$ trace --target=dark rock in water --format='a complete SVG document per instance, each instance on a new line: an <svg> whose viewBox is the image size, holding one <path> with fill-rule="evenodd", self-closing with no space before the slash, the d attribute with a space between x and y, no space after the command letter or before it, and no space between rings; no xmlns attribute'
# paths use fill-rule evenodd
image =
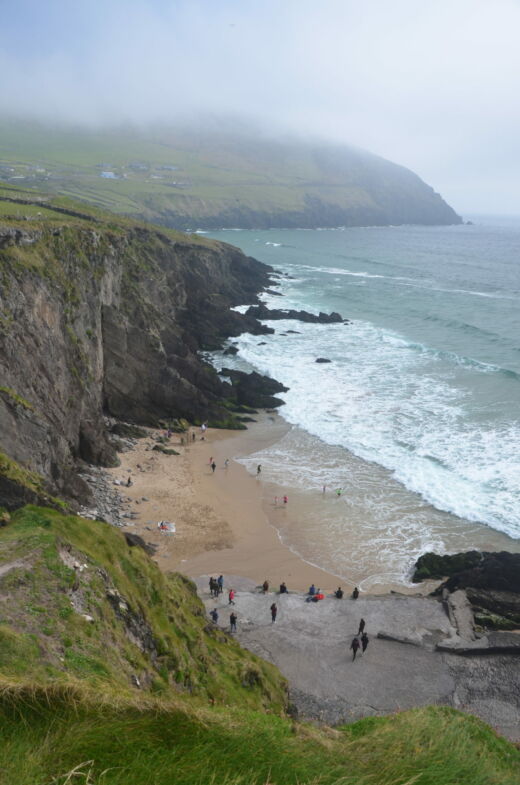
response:
<svg viewBox="0 0 520 785"><path fill-rule="evenodd" d="M335 312L328 314L321 312L318 315L312 314L303 310L299 311L290 309L270 309L262 303L258 305L250 306L246 312L246 316L264 320L281 320L290 319L297 320L308 323L316 323L325 324L347 322L339 313Z"/></svg>
<svg viewBox="0 0 520 785"><path fill-rule="evenodd" d="M256 345L260 346L267 345L266 342L260 342Z"/></svg>
<svg viewBox="0 0 520 785"><path fill-rule="evenodd" d="M481 564L484 555L479 550L450 555L440 555L433 552L428 552L420 557L415 564L415 571L411 581L415 582L419 582L426 579L440 579L448 577L467 569L475 567Z"/></svg>
<svg viewBox="0 0 520 785"><path fill-rule="evenodd" d="M117 422L110 428L110 432L114 434L125 438L138 439L147 437L147 432L142 428L138 426L122 422Z"/></svg>
<svg viewBox="0 0 520 785"><path fill-rule="evenodd" d="M274 379L254 372L249 374L241 371L224 368L220 372L229 378L238 404L245 405L256 408L271 408L283 405L283 400L273 397L276 392L286 392L288 389Z"/></svg>
<svg viewBox="0 0 520 785"><path fill-rule="evenodd" d="M322 358L320 357L315 360L316 363L322 363L320 364L326 363L330 363L331 361L330 359L326 358Z"/></svg>
<svg viewBox="0 0 520 785"><path fill-rule="evenodd" d="M152 556L154 555L157 549L156 545L150 543L146 543L143 538L138 535L128 532L124 532L125 539L127 543L130 547L140 547L147 553Z"/></svg>
<svg viewBox="0 0 520 785"><path fill-rule="evenodd" d="M287 330L287 334L302 334L299 331L291 330Z"/></svg>
<svg viewBox="0 0 520 785"><path fill-rule="evenodd" d="M453 574L445 584L449 591L453 591L459 588L491 589L501 591L508 591L520 594L520 553L498 552L482 552L480 563L467 567L460 572Z"/></svg>
<svg viewBox="0 0 520 785"><path fill-rule="evenodd" d="M265 292L271 295L279 296L283 296L282 293L275 290L270 289L266 289Z"/></svg>
<svg viewBox="0 0 520 785"><path fill-rule="evenodd" d="M228 346L223 352L223 354L228 355L236 355L239 351L237 347L235 346Z"/></svg>

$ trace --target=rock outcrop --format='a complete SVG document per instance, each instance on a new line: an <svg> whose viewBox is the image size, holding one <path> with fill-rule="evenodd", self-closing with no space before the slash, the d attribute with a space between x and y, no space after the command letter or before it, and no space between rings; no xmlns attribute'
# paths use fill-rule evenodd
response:
<svg viewBox="0 0 520 785"><path fill-rule="evenodd" d="M289 389L270 377L261 375L255 372L249 374L244 372L227 368L223 368L220 373L224 376L229 378L234 392L234 396L240 407L267 408L273 408L281 405L285 402L281 399L274 397L276 393L285 392Z"/></svg>
<svg viewBox="0 0 520 785"><path fill-rule="evenodd" d="M308 323L330 324L335 323L350 323L338 313L334 312L328 314L321 312L317 315L303 310L285 309L270 309L262 303L262 304L252 306L246 311L246 316L256 319L267 320L296 320Z"/></svg>
<svg viewBox="0 0 520 785"><path fill-rule="evenodd" d="M427 553L417 561L413 581L419 581L426 578L448 578L437 590L436 593L454 593L464 589L473 612L476 624L484 628L493 629L520 629L520 554L505 552L472 552L441 556L434 553Z"/></svg>

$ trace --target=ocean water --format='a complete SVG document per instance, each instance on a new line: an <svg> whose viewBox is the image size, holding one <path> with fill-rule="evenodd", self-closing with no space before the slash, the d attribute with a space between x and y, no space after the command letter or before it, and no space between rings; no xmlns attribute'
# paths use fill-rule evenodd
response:
<svg viewBox="0 0 520 785"><path fill-rule="evenodd" d="M211 235L235 245L284 274L277 288L284 296L264 295L268 306L340 312L351 324L310 325L294 321L272 321L276 334L261 337L244 334L237 339L239 354L232 362L238 367L253 367L274 377L290 388L280 413L294 427L280 443L244 461L251 468L261 461L265 481L300 488L307 500L297 520L281 525L281 536L303 556L341 576L352 575L377 583L390 574L394 580L404 580L411 560L428 548L443 551L487 546L520 548L520 222L479 219L473 226L360 228L318 230L222 231ZM381 563L358 573L368 542L381 553ZM331 363L316 364L317 357L329 358Z"/></svg>

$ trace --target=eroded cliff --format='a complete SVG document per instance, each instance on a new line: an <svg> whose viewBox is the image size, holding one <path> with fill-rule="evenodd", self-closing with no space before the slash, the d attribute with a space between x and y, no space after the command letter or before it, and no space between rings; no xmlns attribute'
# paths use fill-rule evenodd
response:
<svg viewBox="0 0 520 785"><path fill-rule="evenodd" d="M254 320L229 309L234 305L256 302L257 293L268 283L269 268L227 245L97 215L79 217L56 214L25 222L5 219L0 227L0 452L4 453L0 482L1 503L11 508L40 497L42 489L61 496L83 498L87 491L76 473L78 459L109 466L117 457L107 438L103 413L145 425L181 416L193 422L203 419L230 425L230 412L220 404L230 391L197 353L200 348L215 348L226 337L249 329L260 333L264 329Z"/></svg>

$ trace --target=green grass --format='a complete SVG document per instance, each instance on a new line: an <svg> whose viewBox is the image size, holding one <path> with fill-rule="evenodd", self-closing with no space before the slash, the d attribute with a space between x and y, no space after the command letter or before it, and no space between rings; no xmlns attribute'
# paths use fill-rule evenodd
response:
<svg viewBox="0 0 520 785"><path fill-rule="evenodd" d="M51 686L44 688L3 684L0 691L0 768L8 785L62 785L72 782L95 785L262 785L413 785L518 785L520 754L512 745L497 736L481 722L449 709L433 707L355 723L344 730L316 729L273 714L231 708L219 708L137 696L132 700L99 696L74 687Z"/></svg>
<svg viewBox="0 0 520 785"><path fill-rule="evenodd" d="M22 407L28 410L33 411L35 407L28 401L20 395L17 392L6 386L0 386L0 394L6 398L13 403Z"/></svg>
<svg viewBox="0 0 520 785"><path fill-rule="evenodd" d="M38 474L24 467L12 459L4 453L0 452L0 477L4 477L13 483L21 486L38 495L41 501L45 503L51 504L63 511L68 510L68 505L62 500L47 493L45 490L43 478ZM25 408L33 409L31 404L18 396L21 400L16 400L17 403Z"/></svg>
<svg viewBox="0 0 520 785"><path fill-rule="evenodd" d="M208 623L204 609L191 582L179 574L164 575L142 548L129 546L119 530L107 524L64 515L54 510L28 506L12 514L9 526L0 529L0 565L16 562L16 566L0 577L0 593L9 592L9 603L0 608L0 647L3 634L6 641L0 672L5 676L44 680L51 674L53 679L63 682L79 679L103 689L116 688L120 694L132 694L136 676L146 691L162 690L166 695L177 694L179 689L220 704L228 702L253 708L268 706L282 710L286 702L285 683L275 668L242 650L231 637ZM24 656L34 645L36 640L40 652L37 658ZM77 575L72 568L74 561L88 566ZM117 591L124 604L119 607L112 594ZM248 671L255 674L252 685L247 678Z"/></svg>
<svg viewBox="0 0 520 785"><path fill-rule="evenodd" d="M317 728L296 722L285 715L285 682L275 668L240 648L232 638L208 623L191 581L178 574L164 575L142 549L128 546L120 531L107 524L64 515L52 510L29 506L14 513L8 526L0 530L0 565L10 566L0 579L0 596L10 597L0 610L0 782L12 785L252 785L518 785L520 752L479 720L447 708L431 707L380 718L369 718L341 729ZM135 626L128 625L129 615L147 625L154 647L153 655L136 643ZM110 598L116 591L127 609L119 613ZM73 569L74 560L87 567L80 573Z"/></svg>
<svg viewBox="0 0 520 785"><path fill-rule="evenodd" d="M412 174L381 159L346 148L327 149L319 145L291 140L278 141L223 133L205 134L165 128L138 132L119 129L94 132L78 129L54 129L27 123L4 122L0 124L0 176L17 177L15 186L21 190L36 186L54 194L62 194L122 215L137 216L160 223L196 226L198 221L239 210L244 214L300 213L308 208L309 198L347 210L380 209L397 199L418 200L428 205L436 197ZM102 179L101 172L108 169L120 179ZM144 169L135 169L135 163L144 165ZM176 166L175 171L166 170L167 166Z"/></svg>

